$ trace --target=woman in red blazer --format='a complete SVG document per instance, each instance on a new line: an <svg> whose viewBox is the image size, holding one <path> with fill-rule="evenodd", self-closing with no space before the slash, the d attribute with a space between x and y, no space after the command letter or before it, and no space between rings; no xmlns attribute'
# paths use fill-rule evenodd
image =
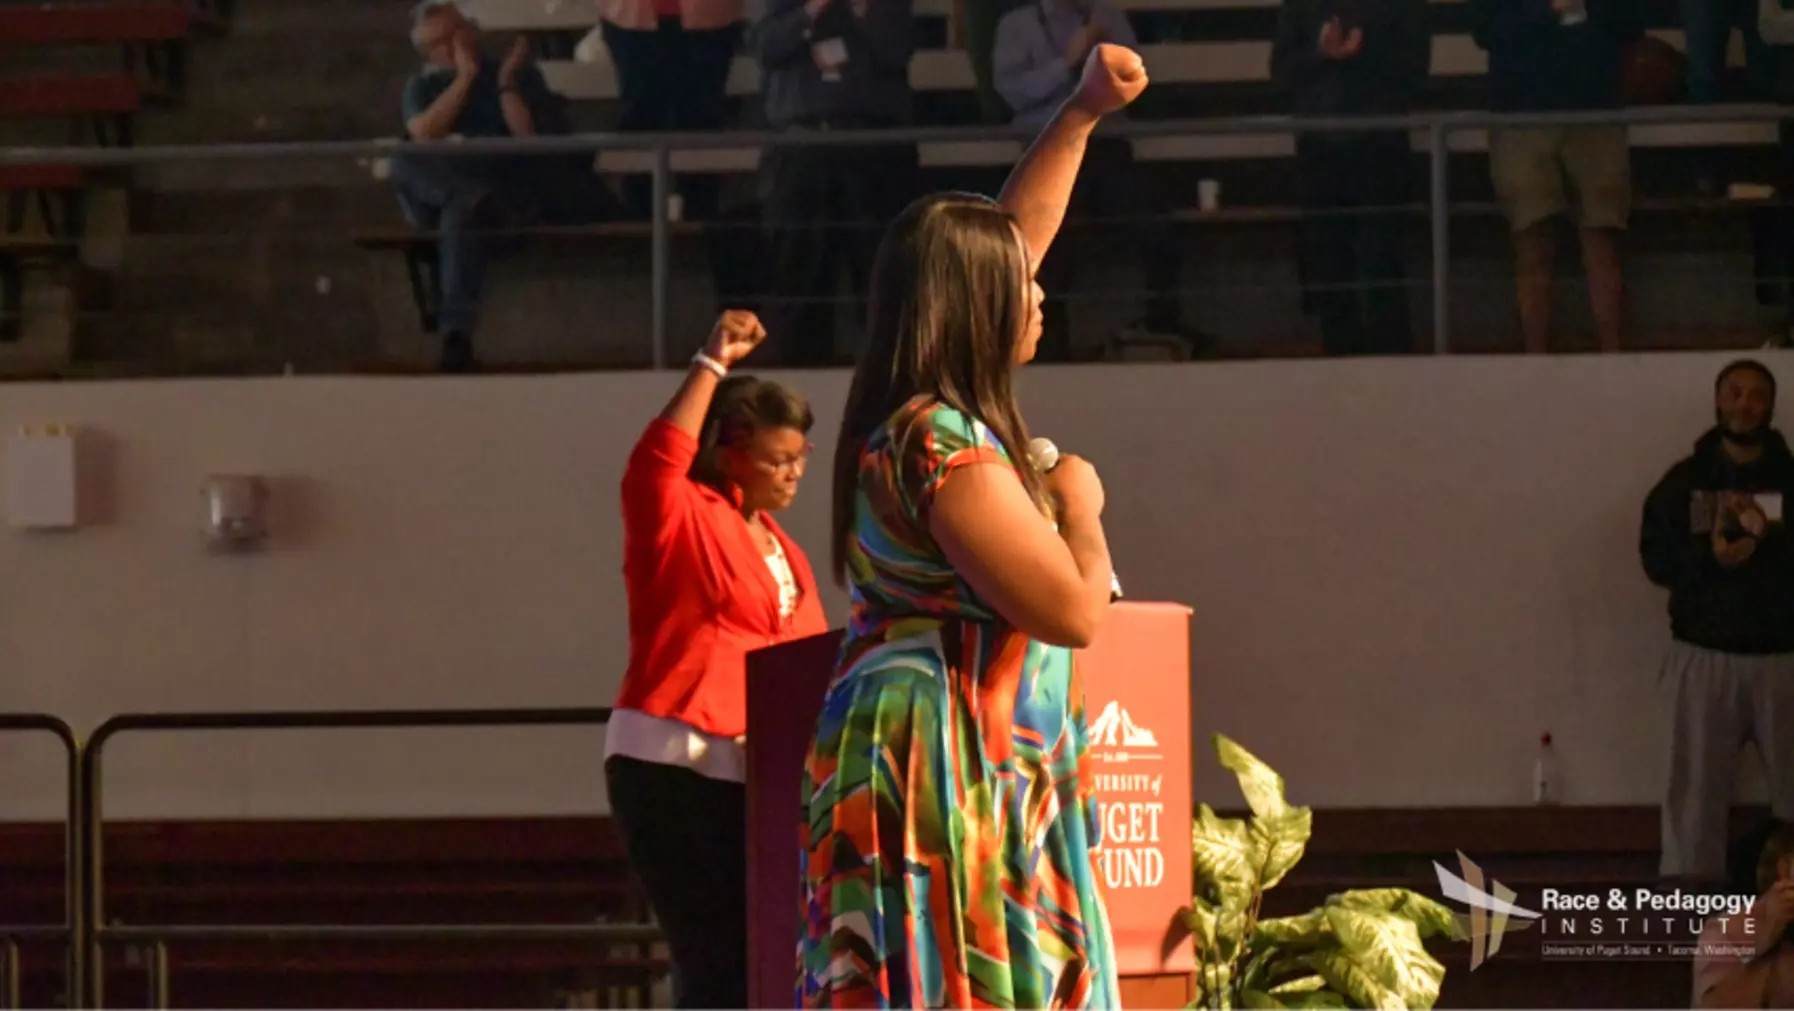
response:
<svg viewBox="0 0 1794 1011"><path fill-rule="evenodd" d="M632 863L669 942L677 1007L742 1008L747 1006L745 787L745 654L757 648L824 632L827 626L808 559L771 517L792 503L812 447L806 439L814 418L804 399L776 384L728 371L765 338L765 330L751 312L725 312L676 394L635 445L623 476L624 572L629 611L630 664L607 732L606 771L612 812Z"/></svg>

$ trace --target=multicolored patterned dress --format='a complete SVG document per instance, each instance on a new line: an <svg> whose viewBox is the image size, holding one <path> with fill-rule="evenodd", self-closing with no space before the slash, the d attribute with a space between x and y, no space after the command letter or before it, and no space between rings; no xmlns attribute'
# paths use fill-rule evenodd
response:
<svg viewBox="0 0 1794 1011"><path fill-rule="evenodd" d="M804 905L799 952L799 1004L808 1007L1119 1007L1112 940L1093 859L1101 833L1089 777L1083 691L1070 650L1033 641L1006 623L960 580L928 532L927 511L933 493L958 467L1010 459L985 425L949 407L917 400L896 413L869 441L862 462L849 566L854 608L837 677L825 701L806 770L802 860Z"/></svg>

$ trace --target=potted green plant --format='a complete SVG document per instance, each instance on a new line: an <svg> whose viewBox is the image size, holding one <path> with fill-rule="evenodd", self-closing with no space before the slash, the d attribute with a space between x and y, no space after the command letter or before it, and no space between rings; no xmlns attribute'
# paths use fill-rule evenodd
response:
<svg viewBox="0 0 1794 1011"><path fill-rule="evenodd" d="M1258 915L1264 893L1283 879L1303 856L1312 828L1312 809L1288 805L1281 776L1226 736L1216 734L1215 745L1221 765L1235 773L1252 816L1249 820L1222 818L1203 803L1191 834L1197 895L1180 914L1197 954L1197 1008L1431 1008L1437 999L1446 970L1425 948L1426 939L1440 935L1463 940L1464 930L1449 907L1404 888L1352 890L1336 894L1304 915L1263 919Z"/></svg>

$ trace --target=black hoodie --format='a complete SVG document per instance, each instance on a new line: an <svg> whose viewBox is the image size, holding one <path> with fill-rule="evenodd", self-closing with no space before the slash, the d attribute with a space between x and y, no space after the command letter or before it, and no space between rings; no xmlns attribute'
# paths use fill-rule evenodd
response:
<svg viewBox="0 0 1794 1011"><path fill-rule="evenodd" d="M1673 637L1691 645L1734 654L1794 653L1794 537L1784 517L1771 523L1753 554L1737 568L1725 568L1714 556L1710 540L1712 505L1717 492L1780 493L1786 506L1794 497L1794 455L1779 432L1768 431L1760 458L1749 464L1737 464L1726 453L1717 427L1697 441L1693 455L1675 464L1651 491L1645 503L1640 542L1642 564L1652 582L1669 590Z"/></svg>

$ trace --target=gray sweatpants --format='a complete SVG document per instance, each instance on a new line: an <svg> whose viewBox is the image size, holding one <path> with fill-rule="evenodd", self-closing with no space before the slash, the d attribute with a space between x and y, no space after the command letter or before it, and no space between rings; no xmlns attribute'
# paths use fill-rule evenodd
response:
<svg viewBox="0 0 1794 1011"><path fill-rule="evenodd" d="M1665 656L1658 683L1668 743L1667 768L1663 793L1661 872L1665 875L1718 879L1724 876L1728 842L1727 829L1740 756L1744 743L1753 742L1760 754L1774 815L1781 819L1794 820L1794 654L1758 656L1721 653L1676 641Z"/></svg>

